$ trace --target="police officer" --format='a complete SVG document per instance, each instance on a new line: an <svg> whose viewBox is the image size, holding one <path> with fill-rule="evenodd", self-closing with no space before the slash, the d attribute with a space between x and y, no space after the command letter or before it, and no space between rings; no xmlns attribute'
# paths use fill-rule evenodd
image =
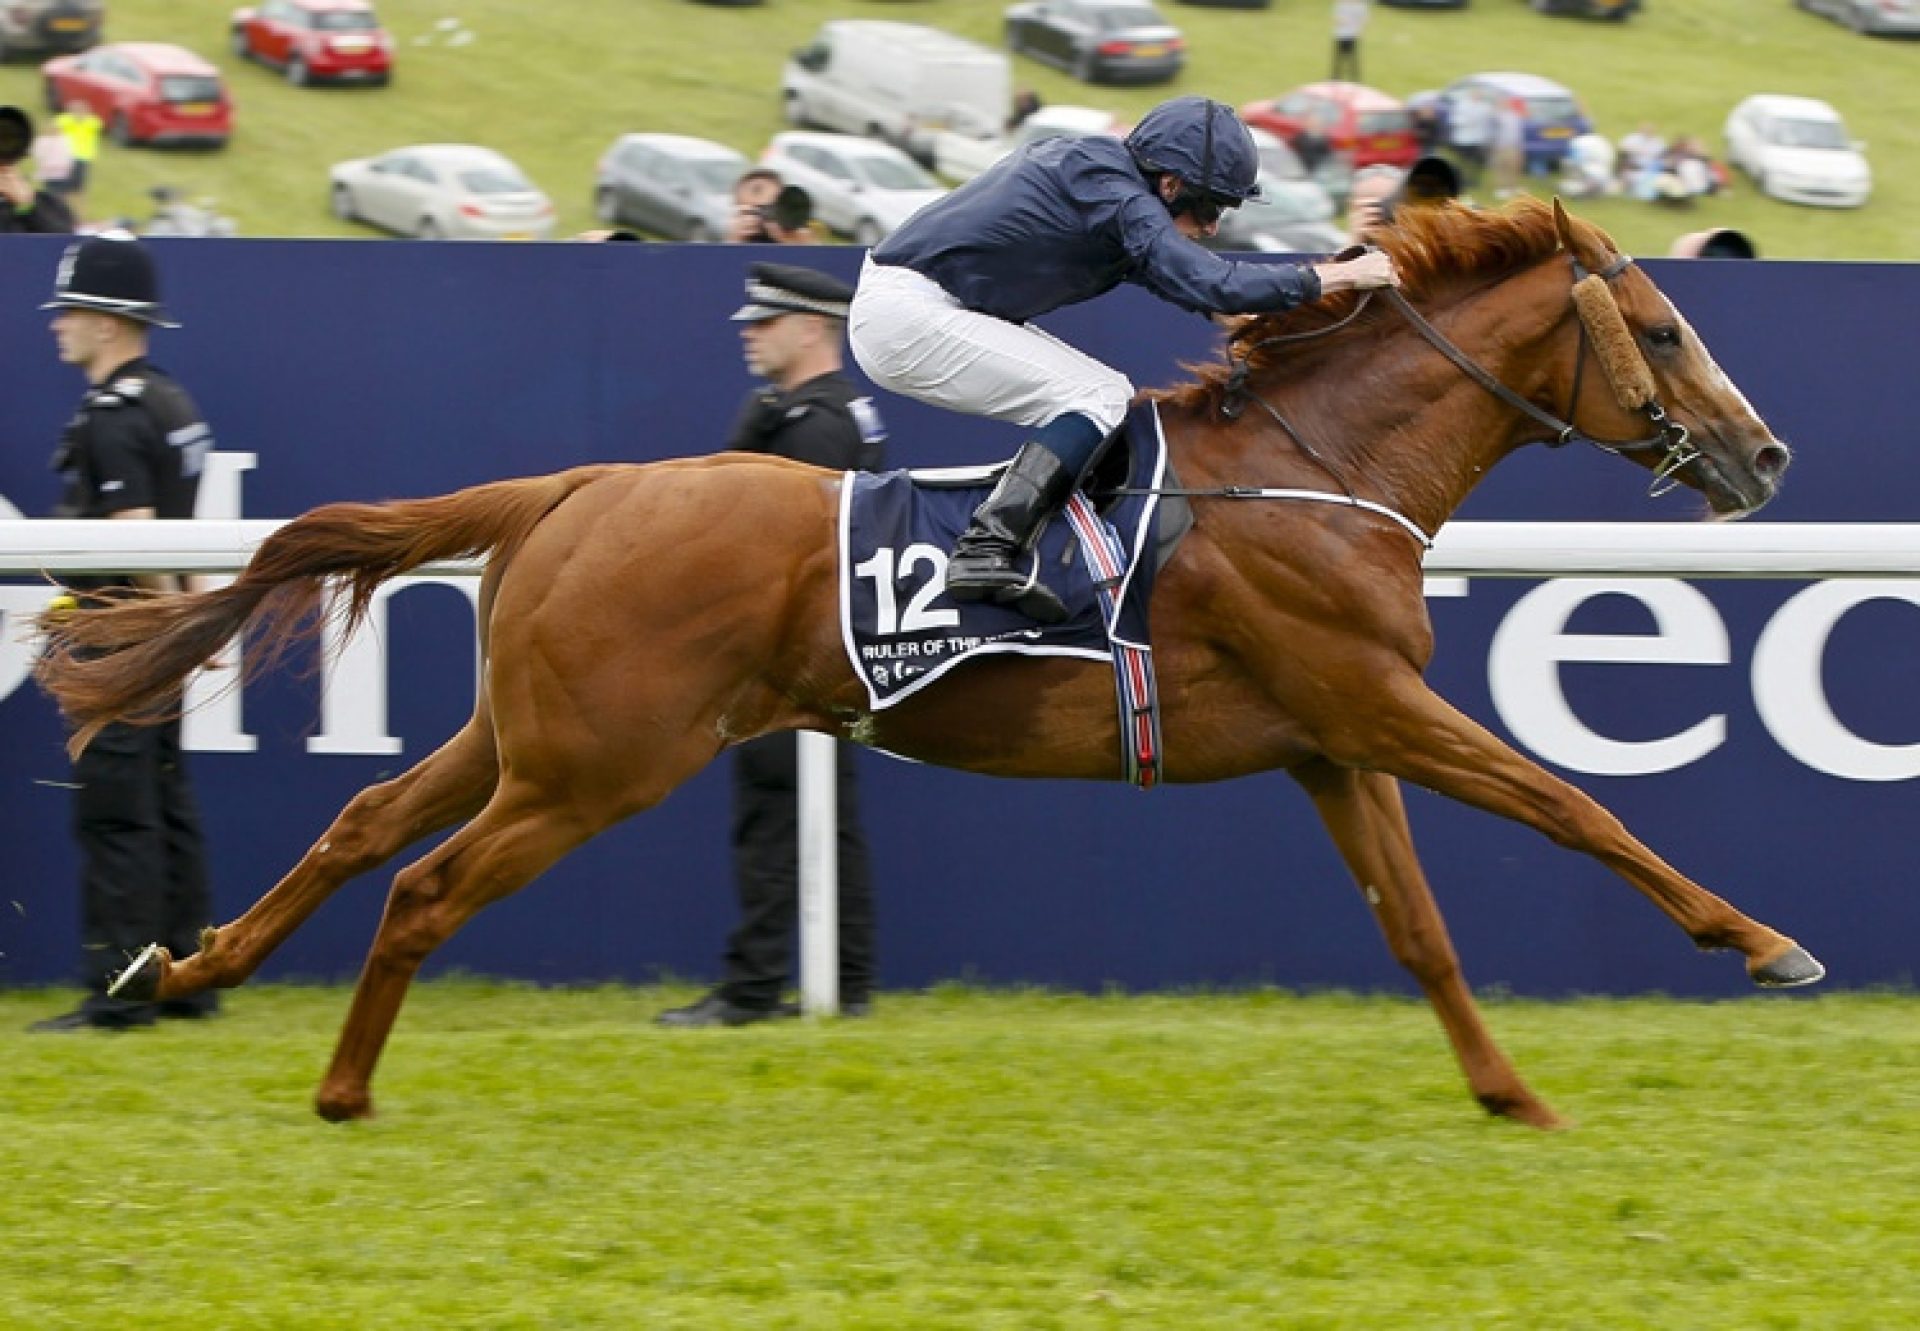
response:
<svg viewBox="0 0 1920 1331"><path fill-rule="evenodd" d="M727 446L732 449L773 454L831 468L873 470L883 465L884 429L872 404L842 372L842 342L853 288L828 275L796 266L754 263L746 288L749 301L738 312L748 367L768 384L748 397ZM789 980L798 906L797 736L786 732L745 742L735 749L733 846L741 919L728 941L723 982L699 1002L658 1015L659 1024L676 1027L738 1026L798 1013L780 998ZM853 752L837 745L840 994L842 1015L865 1016L870 1010L874 972L873 915L868 853L859 822Z"/></svg>
<svg viewBox="0 0 1920 1331"><path fill-rule="evenodd" d="M55 454L53 465L64 483L61 516L117 520L191 517L211 433L185 390L147 358L148 332L153 327L173 328L162 312L154 263L144 244L125 232L107 232L69 246L60 263L50 308L60 359L82 371L90 385ZM113 973L148 942L160 941L178 956L197 951L197 932L212 919L199 819L187 780L177 719L149 726L115 723L105 728L74 763L75 829L83 857L81 886L84 1002L74 1011L34 1024L35 1032L150 1027L158 1017L201 1017L216 1011L217 994L155 1004L116 1000L105 993ZM81 597L123 589L178 590L172 575L75 579L73 590Z"/></svg>

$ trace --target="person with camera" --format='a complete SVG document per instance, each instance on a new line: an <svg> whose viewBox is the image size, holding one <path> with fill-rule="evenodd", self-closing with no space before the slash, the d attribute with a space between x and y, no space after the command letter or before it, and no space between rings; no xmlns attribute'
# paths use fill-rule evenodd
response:
<svg viewBox="0 0 1920 1331"><path fill-rule="evenodd" d="M212 919L199 818L185 769L179 718L148 725L108 724L73 762L74 828L81 850L82 982L88 994L76 1010L33 1024L35 1033L151 1027L157 1018L209 1016L218 1009L216 992L154 1004L115 999L108 992L114 973L147 944L158 940L180 957L198 951L198 934ZM149 330L175 327L161 309L156 269L146 246L127 232L109 231L69 246L59 264L53 298L43 308L57 311L51 323L61 361L83 372L90 386L66 429L52 463L64 486L60 516L109 520L178 519L192 517L199 479L213 436L192 400L176 381L147 359ZM172 575L73 579L70 592L48 609L48 623L57 635L59 611L91 596L128 595L131 589L176 590Z"/></svg>
<svg viewBox="0 0 1920 1331"><path fill-rule="evenodd" d="M755 262L746 285L747 303L736 312L749 370L767 382L746 399L727 448L781 456L839 470L875 470L884 465L884 427L872 403L844 373L841 347L853 288L827 274L796 266ZM734 749L733 850L741 918L728 940L723 982L694 1004L660 1013L655 1021L668 1027L735 1027L798 1014L780 999L791 974L798 909L798 742L795 733L778 733L743 742ZM839 979L842 1015L859 1017L869 1013L874 976L874 922L868 850L859 819L854 754L837 743Z"/></svg>
<svg viewBox="0 0 1920 1331"><path fill-rule="evenodd" d="M19 166L31 150L35 137L31 120L17 107L0 105L0 233L30 233L53 234L71 233L75 230L73 214L65 202L48 190L35 187Z"/></svg>
<svg viewBox="0 0 1920 1331"><path fill-rule="evenodd" d="M750 170L741 176L734 188L735 206L726 239L733 243L808 244L815 240L811 229L812 201L802 187L785 185L777 172L763 167Z"/></svg>

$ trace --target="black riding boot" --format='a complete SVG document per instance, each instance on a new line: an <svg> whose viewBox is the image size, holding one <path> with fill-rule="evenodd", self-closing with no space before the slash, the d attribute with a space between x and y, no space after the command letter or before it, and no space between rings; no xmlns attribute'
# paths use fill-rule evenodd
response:
<svg viewBox="0 0 1920 1331"><path fill-rule="evenodd" d="M1070 497L1078 477L1055 454L1036 440L1024 444L987 499L973 513L969 527L957 540L946 574L946 592L957 601L989 600L1011 604L1035 620L1051 624L1064 620L1068 614L1057 596L1038 581L1035 572L1022 572L1017 561L1032 545L1047 521Z"/></svg>

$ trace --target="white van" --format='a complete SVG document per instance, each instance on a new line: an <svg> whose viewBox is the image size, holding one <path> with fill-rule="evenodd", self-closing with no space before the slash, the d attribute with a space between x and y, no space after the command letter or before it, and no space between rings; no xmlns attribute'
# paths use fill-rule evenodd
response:
<svg viewBox="0 0 1920 1331"><path fill-rule="evenodd" d="M1005 54L933 28L885 20L838 20L826 22L812 42L792 55L783 73L783 107L788 122L882 139L896 144L923 161L931 161L933 134L955 125L1004 125L1011 103L1011 65Z"/></svg>

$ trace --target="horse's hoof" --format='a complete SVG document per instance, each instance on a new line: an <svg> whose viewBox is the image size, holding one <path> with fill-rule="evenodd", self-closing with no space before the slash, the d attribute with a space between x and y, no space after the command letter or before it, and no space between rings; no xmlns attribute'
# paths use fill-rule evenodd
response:
<svg viewBox="0 0 1920 1331"><path fill-rule="evenodd" d="M109 997L133 1003L149 1003L157 1000L165 969L163 950L158 944L148 944L131 963L112 980L107 991Z"/></svg>
<svg viewBox="0 0 1920 1331"><path fill-rule="evenodd" d="M1825 967L1801 946L1795 945L1782 954L1750 970L1750 976L1757 985L1764 987L1797 987L1815 983L1823 979L1826 973Z"/></svg>
<svg viewBox="0 0 1920 1331"><path fill-rule="evenodd" d="M375 1115L370 1095L365 1092L335 1092L324 1089L316 1096L315 1109L318 1115L329 1122L340 1123L370 1118Z"/></svg>

